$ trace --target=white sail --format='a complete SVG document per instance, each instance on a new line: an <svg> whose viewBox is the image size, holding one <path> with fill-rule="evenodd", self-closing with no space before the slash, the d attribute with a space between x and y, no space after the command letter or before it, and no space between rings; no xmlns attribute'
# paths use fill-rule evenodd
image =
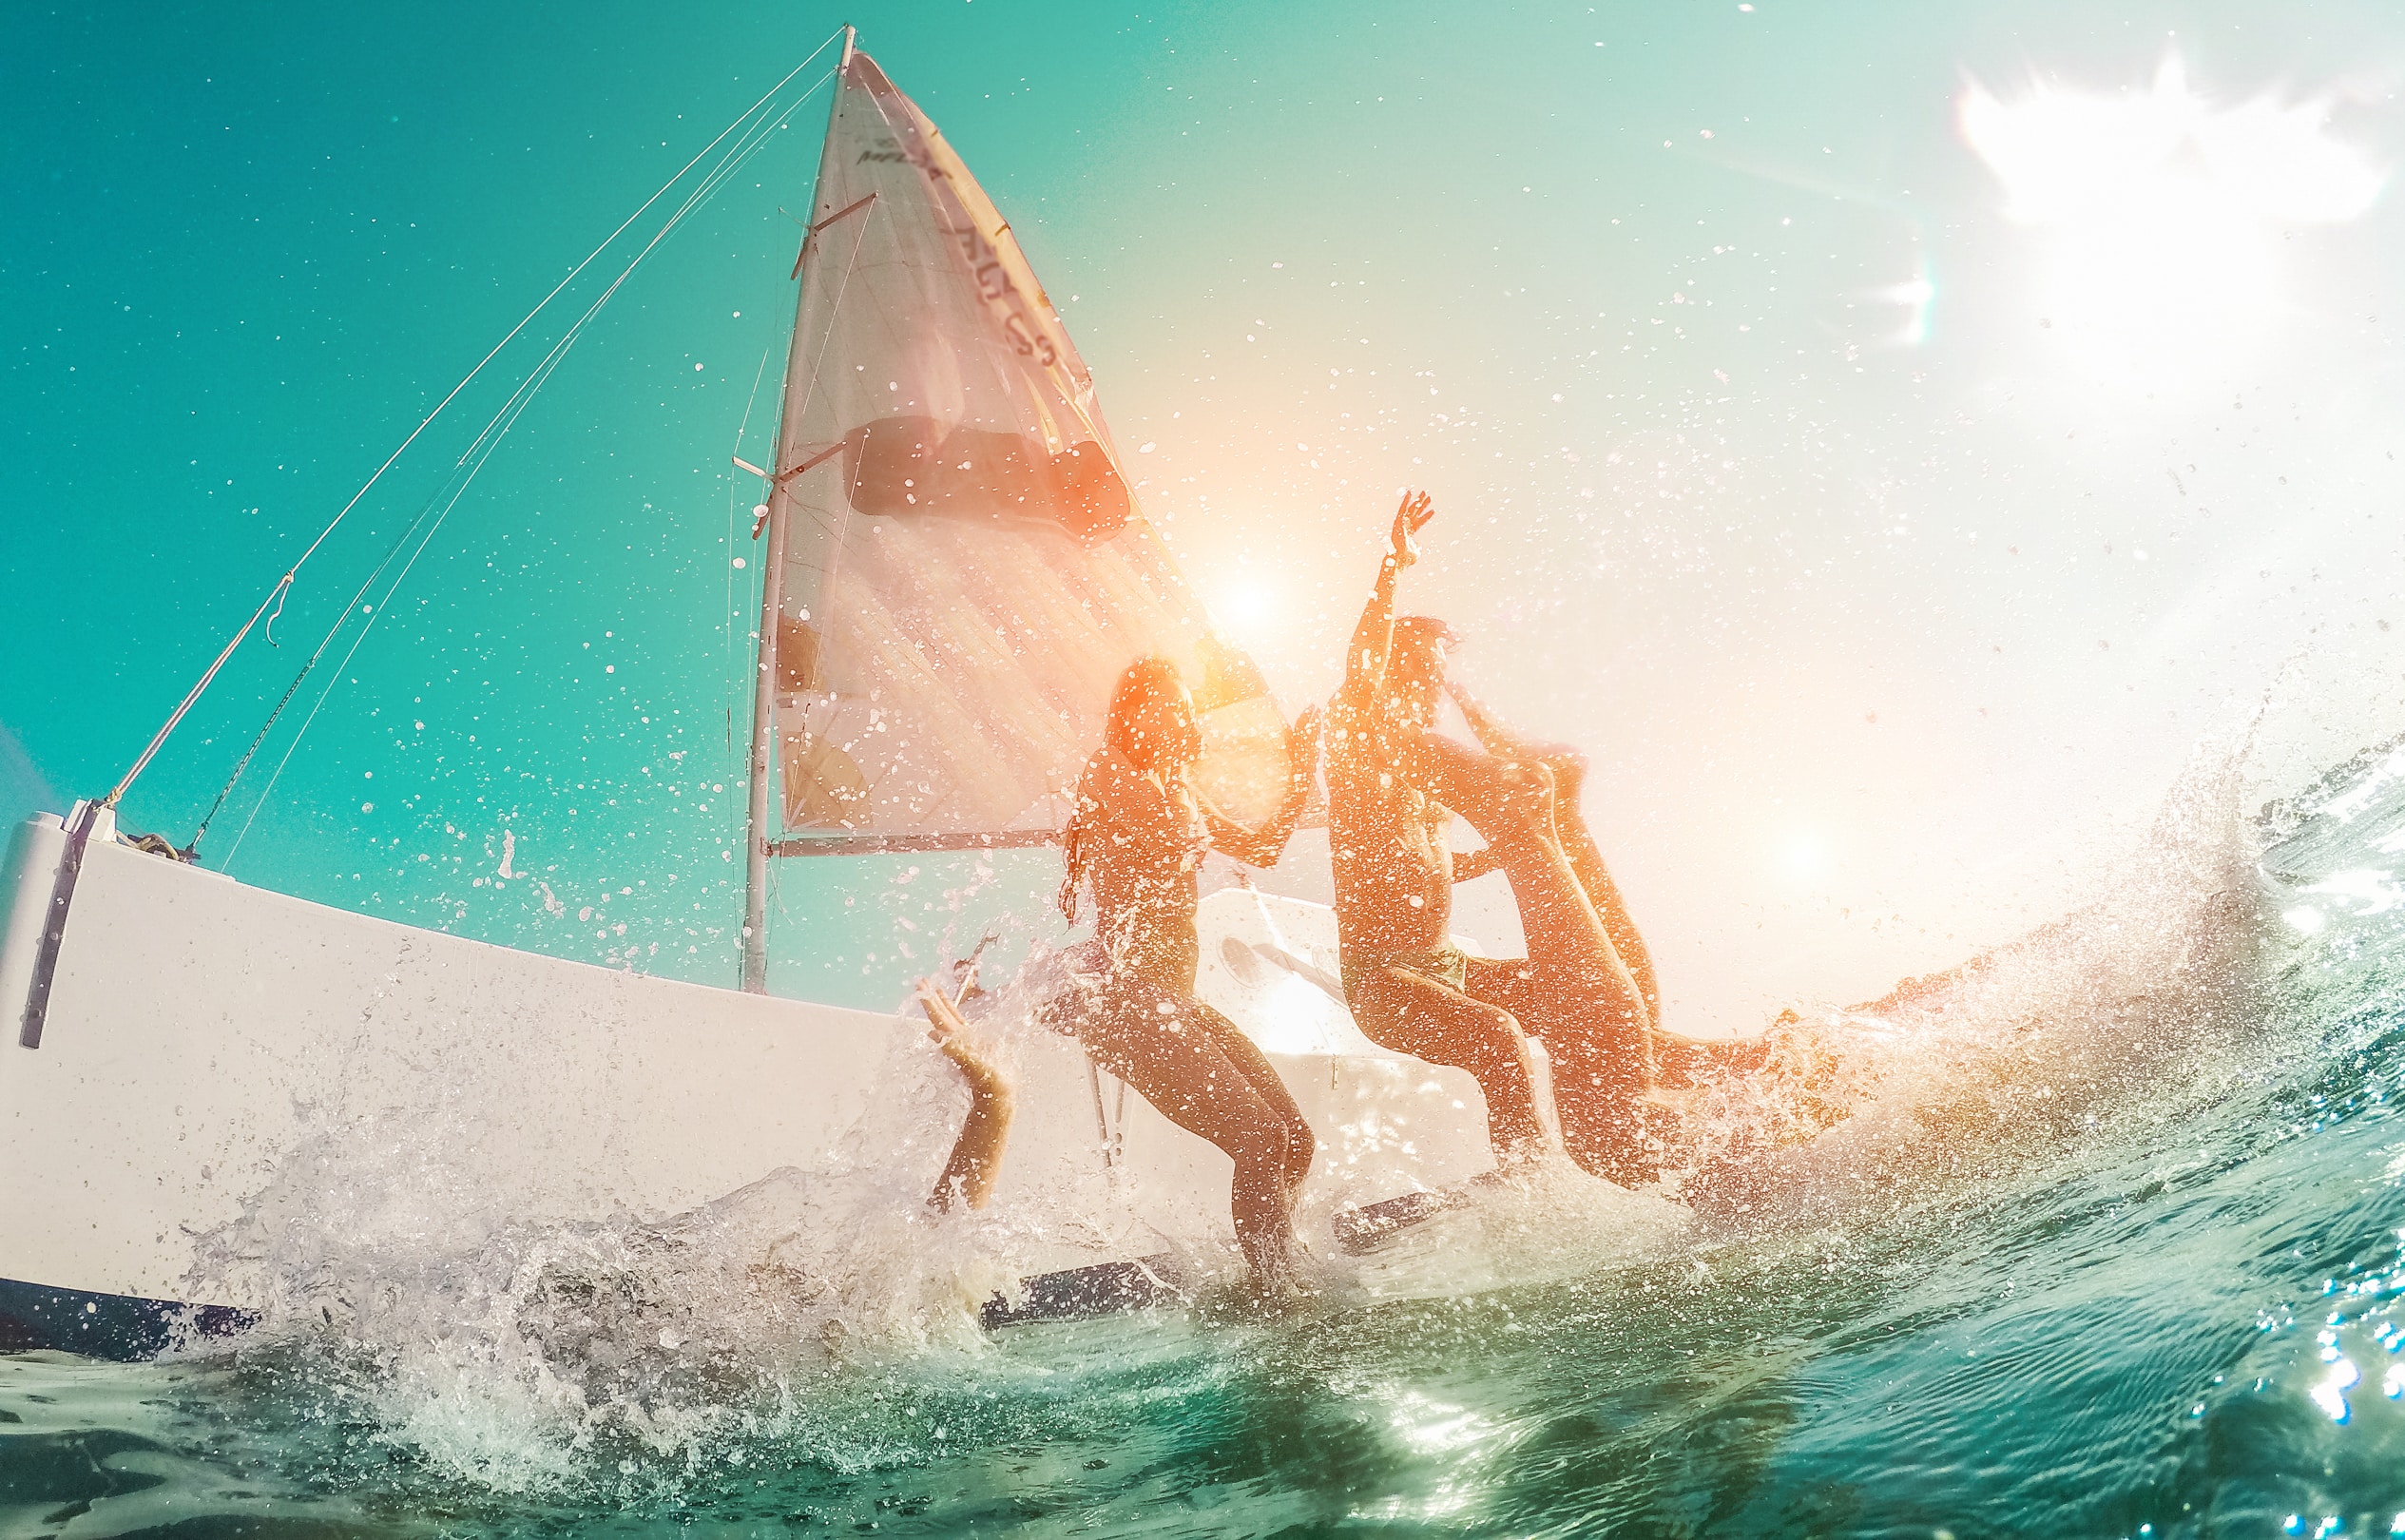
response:
<svg viewBox="0 0 2405 1540"><path fill-rule="evenodd" d="M948 836L1058 827L1120 669L1147 653L1175 660L1205 709L1204 789L1239 818L1265 816L1284 787L1284 747L1275 710L1249 661L1211 637L1204 615L1140 510L1097 404L1090 375L1006 222L933 123L860 52L843 67L819 172L812 226L797 268L803 289L789 361L777 476L787 504L784 584L775 645L783 822L788 831Z"/></svg>

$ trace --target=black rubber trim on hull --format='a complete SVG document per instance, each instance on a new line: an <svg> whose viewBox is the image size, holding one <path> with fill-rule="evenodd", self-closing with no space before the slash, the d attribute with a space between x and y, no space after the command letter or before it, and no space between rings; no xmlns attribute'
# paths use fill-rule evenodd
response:
<svg viewBox="0 0 2405 1540"><path fill-rule="evenodd" d="M196 1339L229 1337L257 1324L257 1315L235 1306L205 1305L54 1287L0 1278L0 1353L54 1349L118 1362L142 1361ZM1184 1301L1187 1297L1171 1255L1163 1254L1135 1261L1075 1268L1024 1279L1018 1302L996 1294L981 1310L981 1323L989 1330L1036 1323L1071 1321Z"/></svg>
<svg viewBox="0 0 2405 1540"><path fill-rule="evenodd" d="M59 1350L121 1362L141 1361L191 1339L230 1336L254 1324L258 1318L251 1312L224 1305L196 1305L137 1297L61 1288L0 1279L0 1351Z"/></svg>
<svg viewBox="0 0 2405 1540"><path fill-rule="evenodd" d="M1135 1261L1097 1264L1022 1279L1016 1303L997 1293L981 1309L981 1324L989 1331L1018 1325L1079 1320L1110 1314L1183 1302L1188 1298L1171 1254L1164 1253Z"/></svg>

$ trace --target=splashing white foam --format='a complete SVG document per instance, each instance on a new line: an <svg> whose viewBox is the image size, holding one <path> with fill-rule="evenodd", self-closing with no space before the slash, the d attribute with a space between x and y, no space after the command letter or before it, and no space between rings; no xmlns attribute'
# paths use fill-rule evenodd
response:
<svg viewBox="0 0 2405 1540"><path fill-rule="evenodd" d="M1775 1029L1770 1073L1705 1085L1687 1112L1698 1156L1672 1185L1722 1224L1841 1222L2049 1159L2132 1121L2156 1122L2180 1103L2211 1097L2248 1070L2241 1036L2261 1030L2261 1012L2249 1009L2268 922L2255 868L2259 835L2239 814L2241 754L2218 747L2196 755L2143 841L2089 903L2066 917L1944 973L1907 981L1878 1002L1803 1013Z"/></svg>
<svg viewBox="0 0 2405 1540"><path fill-rule="evenodd" d="M448 1111L437 1073L419 1107L332 1109L239 1222L205 1239L199 1282L244 1277L240 1297L269 1299L266 1350L299 1354L378 1431L450 1475L506 1492L570 1487L639 1493L775 1444L853 1468L923 1456L928 1429L902 1426L884 1388L1042 1373L993 1350L975 1312L1096 1204L1074 1175L1042 1174L1033 1199L940 1219L922 1205L965 1099L954 1072L913 1032L898 1032L862 1122L820 1167L786 1167L701 1207L666 1217L612 1211L602 1172L571 1220L531 1213L507 1174L479 1162L480 1133ZM2172 794L2145 849L2081 912L1942 976L1907 983L1879 1003L1799 1018L1776 1033L1763 1073L1700 1086L1685 1112L1700 1156L1662 1192L1628 1194L1555 1160L1496 1184L1383 1253L1354 1260L1316 1247L1317 1309L1339 1311L1639 1265L1739 1230L1843 1222L2049 1158L2118 1119L2154 1118L2243 1071L2234 1055L2257 937L2253 833L2238 818L2236 759L2203 760ZM563 1075L481 1044L473 1073ZM1175 1315L1160 1329L1179 1338L1198 1326ZM1325 1235L1325 1213L1305 1213L1307 1234Z"/></svg>
<svg viewBox="0 0 2405 1540"><path fill-rule="evenodd" d="M720 1459L798 1414L811 1379L916 1357L988 1354L977 1307L1025 1271L1021 1252L1039 1228L1020 1214L935 1216L922 1203L966 1098L955 1073L913 1034L897 1033L868 1113L821 1168L784 1167L693 1211L654 1219L592 1204L597 1222L531 1219L508 1175L481 1165L478 1130L454 1126L438 1092L406 1113L347 1119L329 1112L237 1222L204 1238L192 1286L201 1297L232 1290L273 1302L241 1350L299 1353L390 1439L452 1474L496 1491L525 1492Z"/></svg>

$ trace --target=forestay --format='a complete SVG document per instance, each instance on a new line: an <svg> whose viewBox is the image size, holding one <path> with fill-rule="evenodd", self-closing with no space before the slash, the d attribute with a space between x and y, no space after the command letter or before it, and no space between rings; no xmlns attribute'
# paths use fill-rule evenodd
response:
<svg viewBox="0 0 2405 1540"><path fill-rule="evenodd" d="M1099 743L1104 712L1118 671L1146 653L1172 657L1195 689L1210 750L1198 774L1207 794L1240 818L1265 817L1285 786L1284 745L1276 710L1249 659L1220 643L1143 512L1105 424L1088 373L1010 228L934 125L860 52L842 70L821 163L812 223L797 269L803 286L788 365L775 491L788 497L784 581L773 651L783 821L789 833L947 836L1059 828L1084 759Z"/></svg>

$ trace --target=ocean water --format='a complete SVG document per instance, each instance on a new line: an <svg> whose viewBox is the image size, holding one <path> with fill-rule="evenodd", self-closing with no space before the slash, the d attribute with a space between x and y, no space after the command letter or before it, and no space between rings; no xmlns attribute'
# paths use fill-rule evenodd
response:
<svg viewBox="0 0 2405 1540"><path fill-rule="evenodd" d="M284 1257L287 1307L251 1336L136 1367L42 1354L0 1357L0 1532L20 1535L767 1533L2218 1535L2405 1533L2405 1131L2391 1107L2405 1068L2405 753L2366 753L2285 804L2241 813L2242 765L2201 755L2145 839L2074 914L1959 971L1790 1030L1829 1051L1758 1089L1729 1088L1697 1107L1710 1154L1669 1202L1554 1170L1356 1263L1323 1246L1318 1299L1286 1319L1249 1320L1214 1303L985 1336L971 1321L1002 1242L974 1222L918 1219L898 1188L780 1176L673 1222L467 1235L332 1222Z"/></svg>

